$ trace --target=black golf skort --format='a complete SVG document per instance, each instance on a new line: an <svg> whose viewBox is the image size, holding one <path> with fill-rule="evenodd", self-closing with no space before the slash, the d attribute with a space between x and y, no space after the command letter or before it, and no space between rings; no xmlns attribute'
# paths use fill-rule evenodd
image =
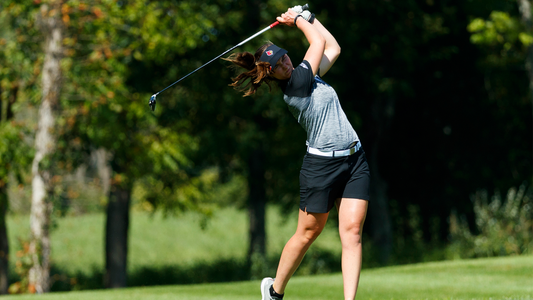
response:
<svg viewBox="0 0 533 300"><path fill-rule="evenodd" d="M326 157L308 153L304 157L302 167L300 173L300 210L315 213L328 213L333 207L337 199L342 198L352 198L356 199L369 200L370 171L368 165L365 153L362 148L352 155L341 157Z"/></svg>

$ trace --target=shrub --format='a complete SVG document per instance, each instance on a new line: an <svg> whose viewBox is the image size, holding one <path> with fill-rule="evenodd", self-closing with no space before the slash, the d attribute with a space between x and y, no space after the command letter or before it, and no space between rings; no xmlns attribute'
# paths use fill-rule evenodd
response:
<svg viewBox="0 0 533 300"><path fill-rule="evenodd" d="M449 258L468 258L519 255L533 252L533 206L531 190L527 190L526 186L522 185L519 189L513 188L509 189L504 202L499 193L495 193L490 200L487 191L479 191L470 197L474 205L475 221L475 231L472 233L464 216L460 218L455 212L450 215L450 235L451 243L447 250Z"/></svg>
<svg viewBox="0 0 533 300"><path fill-rule="evenodd" d="M15 270L20 280L10 285L8 292L11 294L34 293L35 291L34 287L30 286L29 281L29 272L32 266L32 260L29 248L30 248L30 244L29 240L25 240L20 238L18 240L21 250L16 251L16 257Z"/></svg>

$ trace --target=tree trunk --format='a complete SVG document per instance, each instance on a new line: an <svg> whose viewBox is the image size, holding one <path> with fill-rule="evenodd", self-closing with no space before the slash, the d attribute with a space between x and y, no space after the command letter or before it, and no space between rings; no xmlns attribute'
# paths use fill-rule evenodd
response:
<svg viewBox="0 0 533 300"><path fill-rule="evenodd" d="M61 81L61 71L60 62L63 54L62 43L64 35L62 22L58 13L61 3L60 1L55 1L51 10L44 3L41 7L41 17L40 21L41 31L45 39L44 50L45 58L42 73L42 100L38 115L38 126L35 139L35 155L32 165L32 202L30 218L31 238L29 251L31 255L33 264L29 272L29 288L31 292L43 293L49 291L50 254L50 240L49 236L50 218L52 207L50 196L53 190L52 181L52 174L50 170L52 156L56 150L56 137L53 129L56 121L56 112L59 100Z"/></svg>
<svg viewBox="0 0 533 300"><path fill-rule="evenodd" d="M268 268L266 260L266 240L265 221L266 207L265 174L265 167L264 163L265 155L263 149L257 148L250 152L250 156L248 159L248 183L249 195L248 204L249 226L249 238L248 261L249 262L251 278L255 279L264 277L265 273Z"/></svg>
<svg viewBox="0 0 533 300"><path fill-rule="evenodd" d="M111 153L104 148L100 148L91 152L91 159L93 167L96 171L98 177L100 181L100 184L102 188L102 194L108 196L110 189L110 182L112 171L109 165L109 161L113 158L112 157Z"/></svg>
<svg viewBox="0 0 533 300"><path fill-rule="evenodd" d="M533 33L533 23L531 9L531 2L527 0L517 0L520 13L522 21L528 33L531 34ZM533 113L533 45L528 46L528 53L525 64L526 69L528 73L529 85L530 95L530 99L532 107L532 115Z"/></svg>
<svg viewBox="0 0 533 300"><path fill-rule="evenodd" d="M264 159L264 151L261 149L256 149L251 152L248 163L249 168L248 183L249 191L248 210L250 223L249 226L249 245L248 256L250 259L255 252L264 257L266 253L265 213L266 203L265 181L264 176L265 172Z"/></svg>
<svg viewBox="0 0 533 300"><path fill-rule="evenodd" d="M7 178L0 178L0 294L8 294L9 282L9 242L7 232L7 228L6 217L8 205L7 186ZM5 114L5 122L9 121L13 117L12 106L16 99L18 88L13 88L8 102ZM0 125L3 121L2 110L2 106L3 102L0 97ZM0 90L0 94L1 96L1 88Z"/></svg>
<svg viewBox="0 0 533 300"><path fill-rule="evenodd" d="M106 258L106 271L104 279L104 284L106 288L119 288L127 286L127 265L128 243L129 216L130 210L131 188L127 187L123 187L118 184L114 184L111 188L111 192L109 202L107 208L106 235L106 244L105 248Z"/></svg>
<svg viewBox="0 0 533 300"><path fill-rule="evenodd" d="M7 232L6 221L6 214L8 203L6 185L4 181L0 180L0 294L7 294L8 292L9 283L8 279L9 247Z"/></svg>
<svg viewBox="0 0 533 300"><path fill-rule="evenodd" d="M378 168L378 157L377 153L378 147L376 142L369 156L369 164L371 172L371 181L370 190L371 200L369 203L369 210L368 212L370 224L369 229L373 243L378 247L379 255L379 260L381 264L387 264L392 252L392 229L388 205L387 186L388 186L385 180L380 175Z"/></svg>
<svg viewBox="0 0 533 300"><path fill-rule="evenodd" d="M249 192L248 205L249 227L249 239L248 260L250 264L252 278L256 278L263 277L266 267L266 233L265 226L266 212L265 163L265 146L268 142L266 139L258 142L250 151L248 155L248 186ZM247 0L246 2L250 9L247 14L247 24L252 28L259 28L260 26L262 1L258 0ZM251 118L261 132L267 131L269 127L261 113L251 115Z"/></svg>
<svg viewBox="0 0 533 300"><path fill-rule="evenodd" d="M383 141L386 135L389 130L391 121L394 114L394 99L385 95L383 98L374 100L372 112L372 132L369 136L369 143L363 144L369 146L369 163L371 174L370 197L368 216L370 236L375 245L378 247L380 263L387 264L390 258L392 251L392 244L393 244L391 220L388 203L387 184L385 180L381 177L379 169L379 154L382 148Z"/></svg>

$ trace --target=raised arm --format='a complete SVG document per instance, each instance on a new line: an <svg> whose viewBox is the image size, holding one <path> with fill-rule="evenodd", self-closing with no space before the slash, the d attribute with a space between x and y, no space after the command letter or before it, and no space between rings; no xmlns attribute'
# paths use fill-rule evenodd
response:
<svg viewBox="0 0 533 300"><path fill-rule="evenodd" d="M276 19L283 24L289 26L297 26L304 34L306 38L310 45L303 60L307 60L310 64L314 75L318 73L319 68L321 68L321 62L325 53L326 40L319 30L318 27L312 24L300 17L295 20L297 13L290 9L288 11Z"/></svg>
<svg viewBox="0 0 533 300"><path fill-rule="evenodd" d="M323 56L320 63L320 77L326 74L337 59L340 54L341 50L340 46L332 34L315 18L313 22L313 26L321 33L325 40L325 49L323 53Z"/></svg>

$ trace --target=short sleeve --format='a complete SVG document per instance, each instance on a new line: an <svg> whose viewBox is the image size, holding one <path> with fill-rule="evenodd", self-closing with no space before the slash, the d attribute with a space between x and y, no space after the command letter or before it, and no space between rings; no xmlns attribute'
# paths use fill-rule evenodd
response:
<svg viewBox="0 0 533 300"><path fill-rule="evenodd" d="M313 90L314 78L312 70L310 65L308 61L305 60L292 71L291 77L288 81L285 86L281 86L282 90L284 94L290 97L309 97Z"/></svg>

